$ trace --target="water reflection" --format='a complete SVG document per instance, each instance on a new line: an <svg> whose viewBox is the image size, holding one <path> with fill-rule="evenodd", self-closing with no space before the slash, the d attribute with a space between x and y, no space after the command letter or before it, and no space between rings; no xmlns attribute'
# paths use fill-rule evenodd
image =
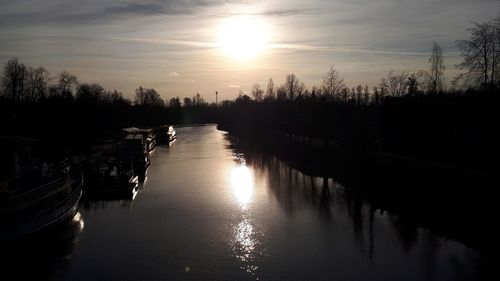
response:
<svg viewBox="0 0 500 281"><path fill-rule="evenodd" d="M237 200L240 205L241 205L242 209L246 209L247 205L251 202L253 196L254 190L254 180L253 175L250 169L246 165L242 164L233 168L230 173L230 182L231 190L233 195Z"/></svg>
<svg viewBox="0 0 500 281"><path fill-rule="evenodd" d="M73 218L72 217L72 222L75 226L76 230L79 232L83 231L85 225L84 221L80 212L77 212Z"/></svg>
<svg viewBox="0 0 500 281"><path fill-rule="evenodd" d="M79 211L72 219L64 222L51 228L22 238L18 240L8 242L0 241L0 280L49 280L56 279L55 274L59 269L67 267L73 258L73 249L78 243L80 234L83 230L85 225L83 217Z"/></svg>
<svg viewBox="0 0 500 281"><path fill-rule="evenodd" d="M255 183L253 171L247 166L242 155L236 155L235 160L238 164L231 169L229 178L231 193L236 200L240 207L240 214L236 216L237 220L233 223L231 243L233 251L236 257L242 264L241 269L256 278L258 267L256 263L262 253L257 250L260 244L259 239L260 233L255 225L253 221L251 212L248 207L249 203L253 200L255 189Z"/></svg>

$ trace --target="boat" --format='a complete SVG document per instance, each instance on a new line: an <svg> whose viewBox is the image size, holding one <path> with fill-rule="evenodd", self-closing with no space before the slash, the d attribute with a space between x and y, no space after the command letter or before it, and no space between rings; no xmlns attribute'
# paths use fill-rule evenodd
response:
<svg viewBox="0 0 500 281"><path fill-rule="evenodd" d="M141 135L130 134L125 137L122 147L119 153L119 157L122 159L126 159L131 161L131 165L135 175L138 175L140 180L143 181L145 178L146 172L151 162L149 153L146 148L144 144L144 137Z"/></svg>
<svg viewBox="0 0 500 281"><path fill-rule="evenodd" d="M119 144L108 145L96 147L94 152L89 162L85 164L84 169L86 177L86 183L84 189L86 194L103 195L135 194L137 192L139 176L134 173L134 160L132 155L125 157L121 152L123 149L122 144L118 143Z"/></svg>
<svg viewBox="0 0 500 281"><path fill-rule="evenodd" d="M131 128L126 128L122 129L123 134L124 132L124 137L125 139L130 136L142 136L142 143L144 147L147 152L152 152L156 146L156 136L153 131L152 129L142 129L134 127L129 127Z"/></svg>
<svg viewBox="0 0 500 281"><path fill-rule="evenodd" d="M31 149L33 145L26 139L14 137L9 140L1 142L2 148L9 151L2 156L3 168L7 167L6 163L10 163L11 167L0 180L0 238L10 239L24 236L52 226L71 218L77 213L78 204L82 194L83 177L80 171L72 166L67 158L57 161L49 162L31 157Z"/></svg>
<svg viewBox="0 0 500 281"><path fill-rule="evenodd" d="M173 126L171 125L165 125L158 127L156 130L156 140L158 144L169 144L175 141L176 139L176 131L175 131Z"/></svg>

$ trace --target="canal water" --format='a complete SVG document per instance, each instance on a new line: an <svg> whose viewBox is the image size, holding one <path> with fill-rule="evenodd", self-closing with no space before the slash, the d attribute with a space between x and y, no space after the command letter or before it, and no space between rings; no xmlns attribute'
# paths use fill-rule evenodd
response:
<svg viewBox="0 0 500 281"><path fill-rule="evenodd" d="M81 202L77 216L67 224L21 244L12 244L3 249L0 280L60 280L474 280L479 277L482 259L479 253L459 243L435 235L430 231L409 225L395 215L376 209L332 179L308 177L270 155L242 152L236 149L225 132L218 131L214 125L177 128L178 140L170 147L157 147L153 154L146 181L133 200L108 199Z"/></svg>

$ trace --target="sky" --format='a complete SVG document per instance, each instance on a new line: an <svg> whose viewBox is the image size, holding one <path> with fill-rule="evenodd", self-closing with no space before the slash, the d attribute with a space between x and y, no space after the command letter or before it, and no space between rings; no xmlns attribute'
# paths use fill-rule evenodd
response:
<svg viewBox="0 0 500 281"><path fill-rule="evenodd" d="M64 69L76 75L81 83L98 83L109 89L120 90L130 99L139 86L156 89L166 100L173 96L186 97L199 93L208 101L215 101L215 91L219 91L219 100L235 98L239 92L247 93L256 82L264 87L271 76L277 85L283 82L287 74L294 73L310 88L320 84L331 65L338 69L349 86L362 85L375 86L390 71L415 71L429 68L428 60L433 42L438 42L444 49L447 81L457 73L454 66L461 61L454 41L469 38L468 30L474 22L482 22L500 15L500 0L269 0L265 1L229 0L79 0L0 0L0 65L14 57L31 66L45 66L53 76Z"/></svg>

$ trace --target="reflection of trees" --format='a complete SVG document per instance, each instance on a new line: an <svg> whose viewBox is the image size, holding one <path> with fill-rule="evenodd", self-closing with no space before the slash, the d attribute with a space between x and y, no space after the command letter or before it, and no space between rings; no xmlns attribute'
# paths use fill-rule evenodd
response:
<svg viewBox="0 0 500 281"><path fill-rule="evenodd" d="M83 227L83 221L79 213L75 218L45 231L31 235L23 239L12 242L4 242L0 243L1 252L0 253L0 280L38 280L55 279L53 276L57 269L67 263L71 258L74 246L77 240L78 233L82 231Z"/></svg>
<svg viewBox="0 0 500 281"><path fill-rule="evenodd" d="M395 215L391 215L389 218L393 226L397 233L400 242L405 252L409 253L412 249L416 243L418 239L418 233L417 229L414 225L409 223L399 216Z"/></svg>
<svg viewBox="0 0 500 281"><path fill-rule="evenodd" d="M377 212L377 207L367 202L365 198L352 189L345 188L331 178L308 176L291 167L276 157L265 154L253 149L246 149L242 146L236 145L235 142L229 141L230 147L236 154L244 156L248 165L252 167L257 179L265 180L275 199L288 216L293 216L302 209L316 209L319 217L328 221L334 221L336 216L345 214L349 217L352 227L354 241L356 246L371 259L373 259L375 250L376 223L377 218L388 219L404 251L409 253L419 240L418 229L413 221L404 217L393 214L385 215L381 212ZM429 233L426 246L430 252L424 253L429 256L434 248L429 239L436 239ZM430 273L433 270L429 268Z"/></svg>

